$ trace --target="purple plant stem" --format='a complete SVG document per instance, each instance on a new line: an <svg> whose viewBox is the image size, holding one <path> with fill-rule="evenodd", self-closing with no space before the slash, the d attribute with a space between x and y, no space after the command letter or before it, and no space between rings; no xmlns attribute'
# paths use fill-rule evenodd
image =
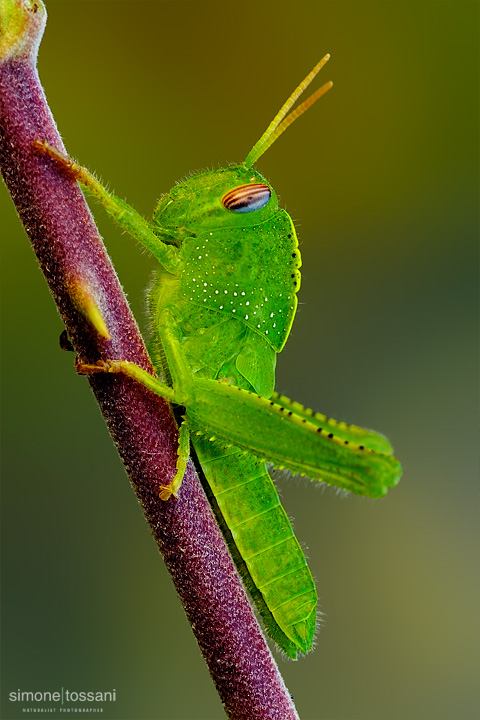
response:
<svg viewBox="0 0 480 720"><path fill-rule="evenodd" d="M193 467L189 465L178 500L161 501L158 496L159 485L170 481L175 471L177 431L167 404L125 376L91 375L89 381L177 589L228 716L237 720L298 720L298 715L259 628L231 559ZM76 183L61 174L51 161L32 152L32 140L41 139L60 150L64 149L40 84L36 68L36 55L47 17L42 2L31 0L6 0L27 20L22 35L7 56L0 57L0 163L3 175L58 307L76 352L86 363L109 357L128 359L153 372L146 350L83 196ZM95 297L111 335L110 341L99 336L82 316L74 293L80 283Z"/></svg>

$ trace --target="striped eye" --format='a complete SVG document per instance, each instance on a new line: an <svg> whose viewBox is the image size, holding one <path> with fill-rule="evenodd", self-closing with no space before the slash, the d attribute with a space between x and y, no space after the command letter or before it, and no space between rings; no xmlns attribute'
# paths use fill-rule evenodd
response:
<svg viewBox="0 0 480 720"><path fill-rule="evenodd" d="M261 209L267 204L271 197L271 193L270 189L267 185L259 183L255 183L240 186L228 192L222 199L222 204L227 209L239 213L246 213Z"/></svg>

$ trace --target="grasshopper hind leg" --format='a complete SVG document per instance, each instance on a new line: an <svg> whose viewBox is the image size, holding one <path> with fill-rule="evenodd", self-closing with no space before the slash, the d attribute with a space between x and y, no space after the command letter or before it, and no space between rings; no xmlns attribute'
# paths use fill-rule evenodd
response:
<svg viewBox="0 0 480 720"><path fill-rule="evenodd" d="M185 473L190 454L190 434L187 421L184 420L180 426L179 431L177 455L176 473L170 485L164 486L160 486L159 498L165 501L169 500L172 495L176 498L178 497L178 492L182 483Z"/></svg>
<svg viewBox="0 0 480 720"><path fill-rule="evenodd" d="M151 391L171 402L176 402L176 397L173 389L153 376L142 368L129 361L113 360L101 360L94 364L83 363L77 359L75 364L78 374L120 373L138 382ZM179 429L176 470L175 476L169 485L160 485L159 490L159 497L163 500L168 500L171 496L178 497L178 491L182 483L189 457L190 439L190 434L187 422L183 420Z"/></svg>

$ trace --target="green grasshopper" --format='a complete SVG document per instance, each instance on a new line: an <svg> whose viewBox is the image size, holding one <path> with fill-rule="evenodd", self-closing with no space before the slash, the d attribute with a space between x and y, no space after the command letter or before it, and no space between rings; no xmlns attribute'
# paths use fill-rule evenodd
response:
<svg viewBox="0 0 480 720"><path fill-rule="evenodd" d="M291 659L311 650L316 626L317 593L306 559L280 501L267 469L267 463L364 496L381 497L400 480L401 468L388 441L378 434L326 418L274 392L276 355L285 345L296 312L301 262L296 232L289 214L279 207L275 191L253 165L286 128L333 85L327 82L292 112L294 103L330 57L325 56L294 91L242 164L188 177L161 198L150 223L126 203L108 192L88 171L41 141L35 143L37 150L47 154L99 200L117 223L152 252L160 264L149 298L153 335L152 356L160 381L133 363L119 360L100 361L93 366L76 362L79 373L105 372L126 374L184 411L179 430L177 472L169 484L158 488L163 501L179 495L191 444L208 484L206 489L239 570L271 637ZM108 337L98 312L91 311L91 323Z"/></svg>

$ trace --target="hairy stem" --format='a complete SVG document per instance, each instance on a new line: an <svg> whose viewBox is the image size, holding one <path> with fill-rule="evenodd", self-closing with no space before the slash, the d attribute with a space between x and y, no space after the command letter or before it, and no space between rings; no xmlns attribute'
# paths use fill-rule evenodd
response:
<svg viewBox="0 0 480 720"><path fill-rule="evenodd" d="M237 720L295 720L298 716L257 623L193 467L189 464L178 500L165 502L159 499L159 486L168 483L175 473L177 430L167 403L122 375L91 375L89 381L177 589L228 716ZM57 167L32 152L33 140L45 140L60 151L65 151L35 70L37 53L47 17L41 0L0 0L0 162L2 173L62 317L75 350L82 361L90 364L107 357L131 361L154 373L146 350L81 191L73 180L59 173ZM96 322L92 308L101 310Z"/></svg>

